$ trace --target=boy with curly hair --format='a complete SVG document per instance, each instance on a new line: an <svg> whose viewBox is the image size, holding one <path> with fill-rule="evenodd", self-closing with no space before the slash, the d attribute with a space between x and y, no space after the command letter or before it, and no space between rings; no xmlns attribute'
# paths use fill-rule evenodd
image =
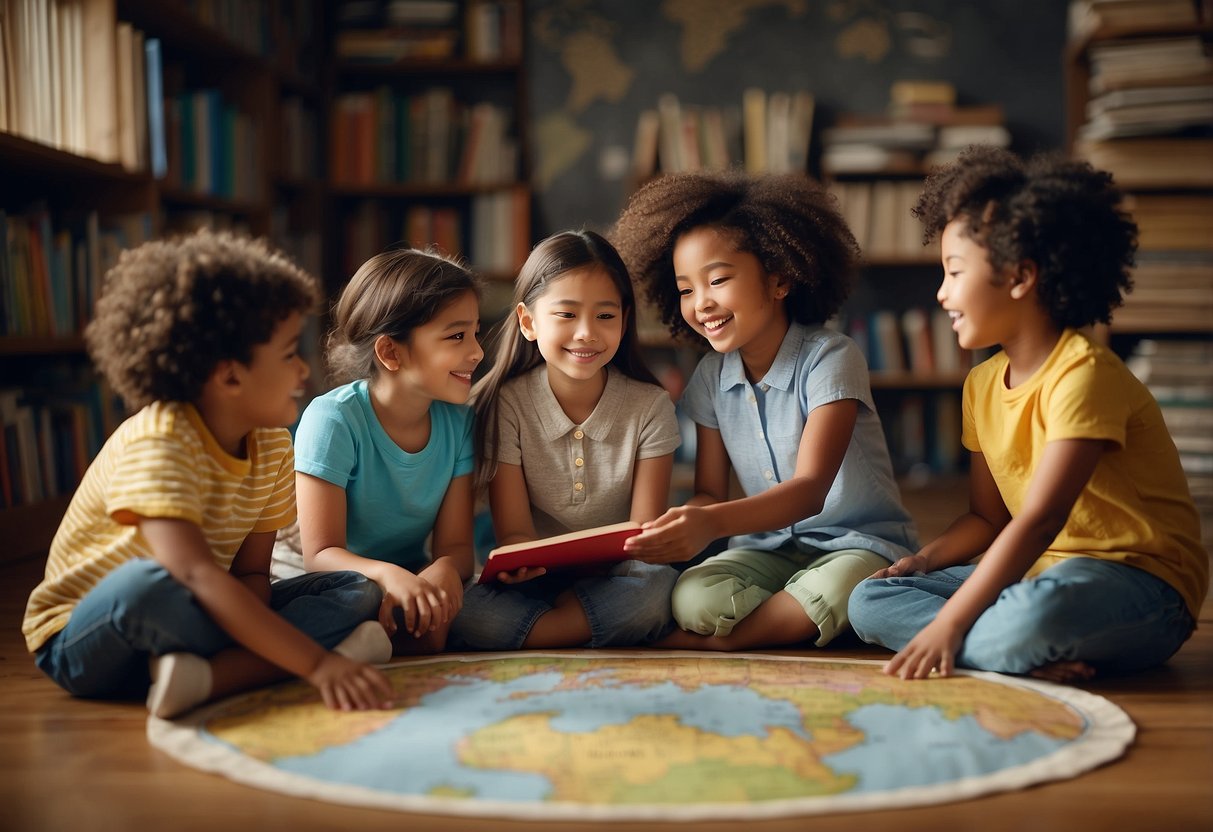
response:
<svg viewBox="0 0 1213 832"><path fill-rule="evenodd" d="M289 431L308 368L297 352L304 318L319 302L315 280L261 242L203 231L176 240L152 242L125 253L111 271L85 337L97 367L134 413L114 432L87 470L52 541L44 578L29 597L22 632L39 668L68 692L83 697L121 698L144 694L152 715L171 718L203 702L293 674L316 686L329 707L349 709L381 708L393 695L386 677L366 661L387 661L391 645L375 618L381 599L377 585L354 572L319 573L270 585L268 570L275 532L295 517L293 454Z"/></svg>
<svg viewBox="0 0 1213 832"><path fill-rule="evenodd" d="M1188 639L1208 586L1209 562L1200 542L1199 520L1173 443L1153 395L1110 350L1077 330L1109 319L1131 285L1129 273L1136 247L1136 226L1124 211L1110 174L1048 154L1023 161L1004 150L976 147L928 178L914 213L924 222L926 240L941 235L944 276L936 298L950 316L961 347L975 349L999 344L1003 350L971 371L964 385L962 441L971 452L970 509L934 541L859 584L850 600L850 619L860 638L899 651L884 670L907 679L949 674L955 665L1062 681L1089 678L1096 670L1131 671L1162 663Z"/></svg>
<svg viewBox="0 0 1213 832"><path fill-rule="evenodd" d="M671 595L673 615L681 630L657 643L660 647L737 650L812 641L822 647L847 628L847 601L854 586L875 571L917 549L912 519L901 503L862 352L850 338L823 325L845 301L859 250L828 192L804 177L721 172L677 174L658 178L635 193L616 225L615 241L634 278L643 286L672 333L697 335L710 347L689 381L681 403L697 430L695 494L685 505L671 508L624 545L634 557L652 562L687 561L717 538L729 537L729 548L682 572ZM730 500L730 470L735 470L745 496Z"/></svg>

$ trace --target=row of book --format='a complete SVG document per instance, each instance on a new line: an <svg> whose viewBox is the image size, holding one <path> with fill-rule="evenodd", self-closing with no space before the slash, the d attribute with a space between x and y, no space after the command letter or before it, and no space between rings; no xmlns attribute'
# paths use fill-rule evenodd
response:
<svg viewBox="0 0 1213 832"><path fill-rule="evenodd" d="M484 100L470 105L457 101L451 88L443 86L433 87L417 95L403 95L385 86L374 91L345 93L336 98L332 122L331 175L334 183L357 186L396 183L453 184L467 186L490 185L514 181L517 177L519 153L516 137L512 133L512 112Z"/></svg>
<svg viewBox="0 0 1213 832"><path fill-rule="evenodd" d="M967 457L961 443L962 408L960 393L955 391L941 391L927 395L919 392L902 392L893 397L881 396L876 402L894 470L897 475L911 479L937 474L956 473L964 468Z"/></svg>
<svg viewBox="0 0 1213 832"><path fill-rule="evenodd" d="M392 246L403 244L419 248L432 247L447 255L461 258L477 271L498 276L514 276L530 251L529 192L525 187L511 187L472 196L448 205L412 205L400 212L377 200L364 200L347 213L344 229L344 275L352 275L366 259Z"/></svg>
<svg viewBox="0 0 1213 832"><path fill-rule="evenodd" d="M1145 339L1138 342L1126 362L1135 375L1145 383L1159 403L1168 429L1178 451L1194 501L1201 516L1204 541L1206 545L1213 543L1213 338L1183 338L1171 340Z"/></svg>
<svg viewBox="0 0 1213 832"><path fill-rule="evenodd" d="M667 173L742 167L751 172L787 173L807 171L815 106L814 96L806 91L768 91L758 88L746 88L739 106L702 106L682 103L672 92L659 95L656 108L643 110L638 118L632 157L632 176L639 184L659 171Z"/></svg>
<svg viewBox="0 0 1213 832"><path fill-rule="evenodd" d="M1106 36L1135 30L1195 25L1200 21L1202 12L1197 8L1202 1L1206 10L1213 11L1213 5L1207 0L1071 0L1068 10L1068 36L1073 41L1079 41L1096 36Z"/></svg>
<svg viewBox="0 0 1213 832"><path fill-rule="evenodd" d="M0 37L4 83L0 84L0 130L103 162L120 163L129 171L156 169L163 159L163 136L160 130L160 43L126 22L116 20L113 2L68 0L0 0Z"/></svg>
<svg viewBox="0 0 1213 832"><path fill-rule="evenodd" d="M521 57L524 22L521 7L517 0L473 0L465 5L455 0L347 0L338 5L336 15L338 30L335 39L335 51L338 58L347 63L390 64L411 60L449 60L461 55L472 62L516 61Z"/></svg>
<svg viewBox="0 0 1213 832"><path fill-rule="evenodd" d="M234 200L257 201L263 197L263 171L260 153L260 127L254 117L241 111L216 88L182 92L165 99L166 123L165 128L167 156L165 184L192 192Z"/></svg>
<svg viewBox="0 0 1213 832"><path fill-rule="evenodd" d="M870 370L891 373L910 373L924 378L938 375L951 376L964 373L989 355L989 351L969 351L960 347L947 313L938 308L928 309L912 307L899 312L888 308L877 309L866 315L853 316L846 323L846 331L864 353Z"/></svg>
<svg viewBox="0 0 1213 832"><path fill-rule="evenodd" d="M938 240L928 247L923 241L923 226L911 213L917 202L924 183L921 179L879 179L875 180L832 180L828 187L837 200L842 214L867 260L904 260L909 262L924 261L937 262L939 257Z"/></svg>
<svg viewBox="0 0 1213 832"><path fill-rule="evenodd" d="M81 216L53 216L45 206L36 206L20 214L8 214L0 209L0 336L64 337L80 333L89 319L105 273L116 262L122 249L142 243L151 237L152 219L147 213L101 217L93 210Z"/></svg>
<svg viewBox="0 0 1213 832"><path fill-rule="evenodd" d="M100 382L69 378L47 387L0 389L0 508L23 506L71 494L91 461L122 417L121 402Z"/></svg>

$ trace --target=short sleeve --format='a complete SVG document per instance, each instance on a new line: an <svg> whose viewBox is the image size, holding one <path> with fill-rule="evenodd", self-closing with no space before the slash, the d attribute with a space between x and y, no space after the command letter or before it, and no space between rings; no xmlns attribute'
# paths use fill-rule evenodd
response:
<svg viewBox="0 0 1213 832"><path fill-rule="evenodd" d="M645 415L641 430L636 457L640 459L658 457L671 453L681 444L681 437L673 404L667 392L663 389L655 392L650 407Z"/></svg>
<svg viewBox="0 0 1213 832"><path fill-rule="evenodd" d="M283 453L277 470L272 494L263 512L252 529L254 533L274 532L287 526L296 519L295 479L294 453L292 447L288 444Z"/></svg>
<svg viewBox="0 0 1213 832"><path fill-rule="evenodd" d="M804 399L801 403L805 414L825 404L848 399L858 400L870 410L875 411L870 388L870 377L864 356L852 339L842 335L835 335L821 343L820 348L814 351L804 363L801 372L813 378L813 384L801 384L800 389Z"/></svg>
<svg viewBox="0 0 1213 832"><path fill-rule="evenodd" d="M521 424L517 405L514 394L515 387L507 388L500 392L496 409L496 416L498 428L497 444L493 454L497 462L513 465L522 465L521 436Z"/></svg>
<svg viewBox="0 0 1213 832"><path fill-rule="evenodd" d="M345 489L354 473L356 461L356 452L352 428L341 412L336 401L327 395L314 399L306 408L296 432L295 441L295 470L327 481Z"/></svg>
<svg viewBox="0 0 1213 832"><path fill-rule="evenodd" d="M1123 448L1132 402L1119 383L1117 376L1094 355L1086 355L1061 373L1049 389L1045 401L1045 441L1071 439L1093 439L1109 441Z"/></svg>
<svg viewBox="0 0 1213 832"><path fill-rule="evenodd" d="M105 496L106 511L116 522L129 525L137 523L140 518L182 519L201 526L203 520L202 497L198 478L194 472L193 457L173 434L154 434L139 437L128 444L123 455L124 463L115 470L106 487Z"/></svg>
<svg viewBox="0 0 1213 832"><path fill-rule="evenodd" d="M699 425L718 430L719 424L715 407L715 398L718 391L721 364L718 355L709 355L701 359L686 387L681 400L682 407L688 418Z"/></svg>

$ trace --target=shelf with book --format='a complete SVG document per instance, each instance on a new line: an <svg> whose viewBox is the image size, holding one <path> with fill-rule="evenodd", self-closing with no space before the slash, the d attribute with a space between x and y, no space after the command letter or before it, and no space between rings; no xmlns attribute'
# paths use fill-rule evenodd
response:
<svg viewBox="0 0 1213 832"><path fill-rule="evenodd" d="M162 234L206 224L265 234L272 231L277 200L293 208L299 192L276 198L272 192L270 133L288 89L319 112L324 103L316 77L308 77L306 59L292 65L283 31L293 31L303 10L318 15L321 7L310 0L214 1L194 4L133 0L47 0L35 3L0 0L0 36L5 84L0 99L0 314L0 530L7 544L0 561L44 551L83 470L123 415L120 402L94 375L81 338L104 274L123 250ZM313 202L323 205L323 182L316 180ZM317 240L321 223L318 214L307 221Z"/></svg>
<svg viewBox="0 0 1213 832"><path fill-rule="evenodd" d="M1065 56L1067 95L1067 137L1072 155L1110 172L1128 196L1127 206L1138 226L1138 250L1131 291L1108 325L1097 331L1154 392L1178 448L1202 521L1206 545L1213 541L1213 396L1213 378L1209 371L1213 348L1213 172L1213 3L1167 0L1147 4L1090 0L1074 0L1070 6L1070 25Z"/></svg>
<svg viewBox="0 0 1213 832"><path fill-rule="evenodd" d="M527 103L522 0L442 0L424 3L393 0L386 2L338 2L333 8L333 91L328 133L329 235L334 242L328 272L345 280L371 255L401 241L416 247L430 247L463 258L480 274L512 280L531 246L531 205L527 153Z"/></svg>

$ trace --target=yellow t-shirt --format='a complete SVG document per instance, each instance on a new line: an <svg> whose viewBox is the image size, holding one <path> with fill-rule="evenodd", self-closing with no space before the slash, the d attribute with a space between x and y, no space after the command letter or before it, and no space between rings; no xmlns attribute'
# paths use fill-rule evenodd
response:
<svg viewBox="0 0 1213 832"><path fill-rule="evenodd" d="M1086 557L1123 562L1164 580L1181 594L1195 619L1208 588L1209 559L1201 544L1199 520L1177 452L1154 397L1113 352L1073 330L1066 330L1043 366L1014 390L1006 387L1007 355L1002 351L973 370L965 381L962 442L968 450L982 453L1011 516L1019 514L1047 442L1068 439L1103 439L1108 443L1090 479L1074 505L1065 527L1027 573L1028 578L1069 557Z"/></svg>
<svg viewBox="0 0 1213 832"><path fill-rule="evenodd" d="M85 473L51 544L44 580L31 592L22 627L29 652L35 652L51 637L65 627L76 604L107 574L128 560L153 556L137 525L139 517L183 519L199 525L217 561L226 570L249 533L273 532L295 519L293 448L288 430L277 428L258 428L247 439L247 458L230 457L218 444L192 404L155 402L129 418L114 432Z"/></svg>

